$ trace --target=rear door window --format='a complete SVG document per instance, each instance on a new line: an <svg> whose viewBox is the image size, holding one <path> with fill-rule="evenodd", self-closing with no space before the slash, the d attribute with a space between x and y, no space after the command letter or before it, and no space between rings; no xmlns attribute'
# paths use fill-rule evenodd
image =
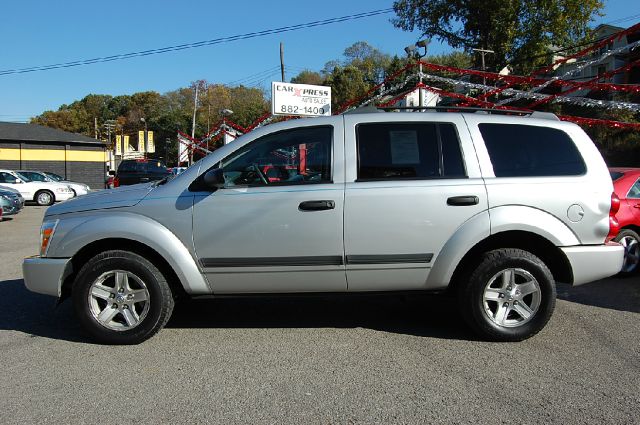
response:
<svg viewBox="0 0 640 425"><path fill-rule="evenodd" d="M466 177L458 136L454 125L450 123L369 123L358 125L356 130L358 159L358 181L443 178L457 178Z"/></svg>
<svg viewBox="0 0 640 425"><path fill-rule="evenodd" d="M495 177L529 177L552 176L570 176L581 175L586 172L586 166L577 148L568 134L559 129L527 125L513 124L491 124L487 123L478 125L493 165Z"/></svg>

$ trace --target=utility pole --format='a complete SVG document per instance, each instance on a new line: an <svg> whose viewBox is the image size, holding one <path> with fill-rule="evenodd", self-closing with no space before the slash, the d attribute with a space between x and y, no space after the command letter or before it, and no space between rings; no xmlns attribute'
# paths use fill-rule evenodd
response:
<svg viewBox="0 0 640 425"><path fill-rule="evenodd" d="M106 128L108 137L108 142L111 147L111 134L112 130L116 128L116 120L108 120L102 125ZM110 167L115 170L116 164L116 148L114 143L113 148L113 160L111 165L110 163Z"/></svg>
<svg viewBox="0 0 640 425"><path fill-rule="evenodd" d="M483 73L486 69L485 64L485 55L488 53L494 54L495 53L493 50L483 49L472 49L473 51L480 52L481 54L481 61L482 69ZM483 76L483 85L486 86L486 76Z"/></svg>
<svg viewBox="0 0 640 425"><path fill-rule="evenodd" d="M195 134L196 118L198 99L199 87L199 82L196 82L195 91L194 104L194 108L192 124L192 133L191 131L192 145L195 138ZM189 155L188 166L192 165L193 159L193 149L189 149Z"/></svg>
<svg viewBox="0 0 640 425"><path fill-rule="evenodd" d="M97 141L98 137L98 130L97 117L94 117L94 137Z"/></svg>
<svg viewBox="0 0 640 425"><path fill-rule="evenodd" d="M284 58L284 47L282 42L280 42L280 56L281 76L281 81L284 82L285 82L285 77Z"/></svg>

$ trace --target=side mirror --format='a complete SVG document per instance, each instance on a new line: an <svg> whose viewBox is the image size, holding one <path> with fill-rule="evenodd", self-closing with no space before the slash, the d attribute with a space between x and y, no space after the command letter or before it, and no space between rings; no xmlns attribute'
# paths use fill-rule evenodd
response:
<svg viewBox="0 0 640 425"><path fill-rule="evenodd" d="M223 170L219 168L215 168L206 172L203 177L203 180L206 186L213 189L217 189L223 187L225 183L224 175L223 174Z"/></svg>

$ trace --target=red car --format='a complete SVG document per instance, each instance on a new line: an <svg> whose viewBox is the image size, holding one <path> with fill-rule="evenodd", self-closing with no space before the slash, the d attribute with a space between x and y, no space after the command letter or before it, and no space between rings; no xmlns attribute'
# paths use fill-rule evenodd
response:
<svg viewBox="0 0 640 425"><path fill-rule="evenodd" d="M620 207L616 215L616 217L620 225L620 230L614 240L622 244L625 248L625 260L620 275L631 275L638 272L640 261L640 168L611 168L609 169L614 185L614 190L620 199Z"/></svg>

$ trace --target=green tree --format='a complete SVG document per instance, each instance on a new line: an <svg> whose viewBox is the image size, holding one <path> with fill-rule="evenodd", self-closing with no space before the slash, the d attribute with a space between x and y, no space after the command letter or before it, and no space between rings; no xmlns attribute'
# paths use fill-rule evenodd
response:
<svg viewBox="0 0 640 425"><path fill-rule="evenodd" d="M319 73L314 71L308 70L303 70L296 76L291 79L291 83L303 84L318 85L323 85L325 80L323 76Z"/></svg>
<svg viewBox="0 0 640 425"><path fill-rule="evenodd" d="M467 69L472 67L473 63L473 57L469 54L465 52L461 51L453 51L453 52L446 54L428 56L424 58L424 61L435 64L452 67L463 69Z"/></svg>
<svg viewBox="0 0 640 425"><path fill-rule="evenodd" d="M367 83L361 70L354 66L349 66L345 67L335 67L326 80L326 84L332 87L332 110L335 111L346 102L360 98L370 89L371 85Z"/></svg>
<svg viewBox="0 0 640 425"><path fill-rule="evenodd" d="M525 72L544 64L550 45L568 45L587 36L588 26L594 16L598 15L603 6L601 0L438 0L396 0L393 7L398 17L392 21L395 26L407 31L420 30L424 36L437 38L456 48L462 48L468 51L474 48L492 49L495 53L487 55L486 59L489 69L497 70L510 63L518 71Z"/></svg>

